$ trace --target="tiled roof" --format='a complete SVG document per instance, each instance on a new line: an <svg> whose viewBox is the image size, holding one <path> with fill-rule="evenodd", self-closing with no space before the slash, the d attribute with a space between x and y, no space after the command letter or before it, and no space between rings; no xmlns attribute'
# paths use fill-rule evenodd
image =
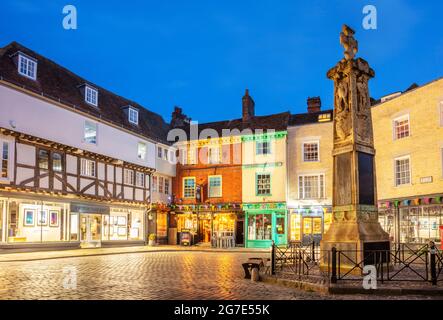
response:
<svg viewBox="0 0 443 320"><path fill-rule="evenodd" d="M169 126L161 116L144 108L144 107L133 101L126 99L90 82L48 59L25 47L15 42L13 42L8 45L0 49L0 76L5 81L21 86L72 107L115 124L138 134L159 142L166 143L166 138ZM35 81L19 75L17 68L12 56L19 51L38 60L37 77ZM98 108L87 104L84 100L84 96L79 87L86 83L98 89ZM139 122L138 126L129 123L127 115L123 112L122 108L129 105L139 110Z"/></svg>
<svg viewBox="0 0 443 320"><path fill-rule="evenodd" d="M289 122L289 126L294 126L308 124L323 122L329 122L333 120L333 110L326 110L318 112L312 113L295 114L291 115ZM328 116L329 114L329 121L327 120ZM320 119L324 119L321 122Z"/></svg>
<svg viewBox="0 0 443 320"><path fill-rule="evenodd" d="M287 130L288 123L290 116L290 112L284 112L284 113L262 116L255 116L249 121L245 122L240 119L228 120L215 122L205 123L198 123L198 129L199 133L206 129L212 129L216 131L220 137L223 135L223 129L227 129L231 130L238 129L240 132L246 129L255 130L261 129L266 132L268 130L283 131ZM189 137L189 127L182 127L188 134ZM235 133L232 135L236 135Z"/></svg>

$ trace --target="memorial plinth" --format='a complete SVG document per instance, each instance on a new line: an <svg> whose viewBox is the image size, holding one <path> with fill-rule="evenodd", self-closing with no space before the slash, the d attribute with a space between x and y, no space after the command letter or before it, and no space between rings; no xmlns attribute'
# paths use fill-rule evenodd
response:
<svg viewBox="0 0 443 320"><path fill-rule="evenodd" d="M322 252L331 251L332 247L345 252L351 261L341 261L341 268L346 270L354 267L354 263L358 263L375 250L386 250L390 248L389 236L382 228L378 220L374 156L375 156L368 84L368 80L374 77L375 73L364 59L360 58L354 59L358 49L358 43L353 37L354 31L345 25L340 35L340 41L345 49L344 58L333 68L328 71L327 77L334 81L334 124L333 169L333 220L329 229L323 236L321 243ZM327 267L327 259L325 255L321 266ZM365 264L372 264L369 257Z"/></svg>

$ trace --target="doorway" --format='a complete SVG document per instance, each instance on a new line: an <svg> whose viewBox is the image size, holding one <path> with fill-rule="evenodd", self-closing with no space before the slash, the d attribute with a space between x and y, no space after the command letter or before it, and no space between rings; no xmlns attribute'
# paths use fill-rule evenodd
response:
<svg viewBox="0 0 443 320"><path fill-rule="evenodd" d="M244 220L237 220L236 227L236 244L239 245L244 245Z"/></svg>
<svg viewBox="0 0 443 320"><path fill-rule="evenodd" d="M211 219L200 219L198 222L198 234L199 242L208 243L211 241Z"/></svg>
<svg viewBox="0 0 443 320"><path fill-rule="evenodd" d="M80 240L82 248L95 248L101 246L101 228L102 216L95 214L80 214Z"/></svg>
<svg viewBox="0 0 443 320"><path fill-rule="evenodd" d="M303 217L302 228L303 226L302 235L303 235L302 239L303 245L307 245L312 244L313 240L315 244L319 244L321 240L322 234L322 219L321 217L317 217L307 216L308 217Z"/></svg>

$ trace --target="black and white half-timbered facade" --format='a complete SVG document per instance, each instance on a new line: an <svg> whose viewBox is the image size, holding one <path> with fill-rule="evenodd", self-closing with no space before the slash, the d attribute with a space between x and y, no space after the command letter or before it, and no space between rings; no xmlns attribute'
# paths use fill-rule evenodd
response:
<svg viewBox="0 0 443 320"><path fill-rule="evenodd" d="M168 145L164 140L169 127L160 116L147 110L136 103L120 97L85 80L38 54L14 42L0 50L0 251L28 248L89 247L136 244L145 244L148 232L147 227L151 209L151 178L156 169L157 144Z"/></svg>

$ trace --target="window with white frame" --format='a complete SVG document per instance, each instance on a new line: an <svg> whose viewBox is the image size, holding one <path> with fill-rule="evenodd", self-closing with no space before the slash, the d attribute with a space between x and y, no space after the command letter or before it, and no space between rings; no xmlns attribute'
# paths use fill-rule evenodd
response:
<svg viewBox="0 0 443 320"><path fill-rule="evenodd" d="M134 185L135 179L134 171L130 169L124 169L124 184L129 185Z"/></svg>
<svg viewBox="0 0 443 320"><path fill-rule="evenodd" d="M164 149L164 160L168 160L169 157L169 153L167 149Z"/></svg>
<svg viewBox="0 0 443 320"><path fill-rule="evenodd" d="M304 142L303 145L303 161L306 162L318 162L319 160L319 144L318 140L313 142Z"/></svg>
<svg viewBox="0 0 443 320"><path fill-rule="evenodd" d="M400 157L395 159L395 180L396 186L411 184L410 160L410 156L403 156L405 157Z"/></svg>
<svg viewBox="0 0 443 320"><path fill-rule="evenodd" d="M133 108L129 108L128 111L128 118L129 122L133 124L138 125L139 119L139 114L138 110Z"/></svg>
<svg viewBox="0 0 443 320"><path fill-rule="evenodd" d="M163 151L162 147L158 146L157 149L157 155L159 159L162 159L163 155Z"/></svg>
<svg viewBox="0 0 443 320"><path fill-rule="evenodd" d="M266 155L271 154L271 142L268 140L265 140L261 141L257 141L256 144L256 155Z"/></svg>
<svg viewBox="0 0 443 320"><path fill-rule="evenodd" d="M216 175L218 176L209 176L208 179L208 189L209 187L208 193L208 197L212 198L217 197L222 197L222 176L220 175Z"/></svg>
<svg viewBox="0 0 443 320"><path fill-rule="evenodd" d="M325 198L325 183L324 174L320 174L316 175L299 175L299 199L320 199Z"/></svg>
<svg viewBox="0 0 443 320"><path fill-rule="evenodd" d="M394 138L395 140L404 138L410 136L410 128L409 115L405 115L394 119L393 123L394 131Z"/></svg>
<svg viewBox="0 0 443 320"><path fill-rule="evenodd" d="M169 194L170 186L170 180L169 178L165 178L164 192L165 194Z"/></svg>
<svg viewBox="0 0 443 320"><path fill-rule="evenodd" d="M163 193L164 191L164 179L163 177L159 177L158 180L158 191L159 193Z"/></svg>
<svg viewBox="0 0 443 320"><path fill-rule="evenodd" d="M220 146L212 146L208 147L208 163L211 164L218 164L220 163L221 153Z"/></svg>
<svg viewBox="0 0 443 320"><path fill-rule="evenodd" d="M81 159L81 175L86 176L92 177L96 177L96 162L92 160L86 159Z"/></svg>
<svg viewBox="0 0 443 320"><path fill-rule="evenodd" d="M140 172L136 172L136 177L135 177L136 179L135 180L136 186L140 187L144 187L145 185L145 174Z"/></svg>
<svg viewBox="0 0 443 320"><path fill-rule="evenodd" d="M91 144L97 144L97 123L96 123L89 121L85 121L84 132L84 141Z"/></svg>
<svg viewBox="0 0 443 320"><path fill-rule="evenodd" d="M85 88L85 100L87 103L92 105L96 107L98 106L98 91L95 89L91 87L86 85Z"/></svg>
<svg viewBox="0 0 443 320"><path fill-rule="evenodd" d="M256 194L257 196L261 196L270 195L271 193L271 175L268 173L258 173L256 176Z"/></svg>
<svg viewBox="0 0 443 320"><path fill-rule="evenodd" d="M196 192L196 184L195 177L186 177L188 178L183 178L183 194L184 198L195 198Z"/></svg>
<svg viewBox="0 0 443 320"><path fill-rule="evenodd" d="M187 158L187 162L185 162L189 165L197 164L197 156L198 148L194 146L189 146L188 149Z"/></svg>
<svg viewBox="0 0 443 320"><path fill-rule="evenodd" d="M158 188L158 178L157 176L153 176L152 179L152 188L153 192L157 192Z"/></svg>
<svg viewBox="0 0 443 320"><path fill-rule="evenodd" d="M146 144L142 142L139 142L138 145L138 158L142 160L145 160L146 158L146 150L147 152Z"/></svg>
<svg viewBox="0 0 443 320"><path fill-rule="evenodd" d="M1 174L1 178L8 178L9 160L10 155L9 150L9 143L5 141L4 141L0 143L1 149L1 160L0 164Z"/></svg>
<svg viewBox="0 0 443 320"><path fill-rule="evenodd" d="M31 79L36 80L37 76L37 61L21 54L19 54L18 59L18 70L19 74L20 74Z"/></svg>

